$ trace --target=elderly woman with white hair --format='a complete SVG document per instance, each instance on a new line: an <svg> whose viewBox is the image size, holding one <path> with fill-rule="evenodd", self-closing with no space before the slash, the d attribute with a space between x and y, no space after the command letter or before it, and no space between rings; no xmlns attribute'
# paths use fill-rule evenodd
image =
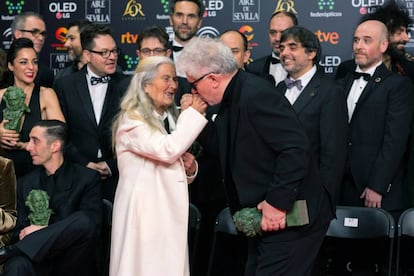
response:
<svg viewBox="0 0 414 276"><path fill-rule="evenodd" d="M198 170L194 157L187 151L207 123L204 114L207 104L196 96L191 105L179 114L174 104L174 96L178 86L176 72L173 62L168 57L148 57L140 61L129 87L121 103L121 110L114 124L113 135L119 170L119 180L114 201L110 272L111 276L128 275L141 276L154 275L189 276L189 268L187 238L189 199L187 183L191 182L196 175Z"/></svg>

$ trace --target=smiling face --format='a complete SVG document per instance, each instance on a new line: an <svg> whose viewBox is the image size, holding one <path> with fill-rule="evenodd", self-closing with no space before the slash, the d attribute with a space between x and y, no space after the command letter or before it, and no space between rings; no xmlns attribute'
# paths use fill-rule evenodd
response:
<svg viewBox="0 0 414 276"><path fill-rule="evenodd" d="M33 48L21 48L17 53L16 57L13 61L13 63L9 63L8 66L9 70L13 72L15 85L19 86L19 83L28 84L33 83L35 78L38 71L38 61L37 54Z"/></svg>
<svg viewBox="0 0 414 276"><path fill-rule="evenodd" d="M288 38L288 39L280 43L280 57L281 63L283 67L288 73L292 78L297 79L310 70L313 66L313 60L316 54L314 51L308 51L303 47L301 43L296 41L292 38Z"/></svg>
<svg viewBox="0 0 414 276"><path fill-rule="evenodd" d="M83 52L86 60L89 63L88 66L95 74L99 76L103 76L107 75L114 74L116 70L118 56L116 52L111 52L108 58L104 58L101 54L89 51L85 49ZM99 52L110 51L116 49L116 44L114 40L111 35L99 35L94 38L94 46L91 50Z"/></svg>
<svg viewBox="0 0 414 276"><path fill-rule="evenodd" d="M157 113L162 114L173 104L174 100L174 96L178 87L178 84L175 67L170 64L163 64L158 67L156 75L150 83L145 86L145 91L151 99L152 99Z"/></svg>

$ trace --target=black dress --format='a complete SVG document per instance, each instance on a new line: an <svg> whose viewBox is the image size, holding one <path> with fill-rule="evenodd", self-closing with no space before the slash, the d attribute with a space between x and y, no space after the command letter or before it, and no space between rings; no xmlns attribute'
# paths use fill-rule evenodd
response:
<svg viewBox="0 0 414 276"><path fill-rule="evenodd" d="M20 132L20 141L25 142L29 142L29 134L33 125L41 119L40 101L39 97L40 91L40 86L35 84L29 104L30 112L25 114L25 116L22 128ZM12 159L15 167L16 177L19 177L24 175L31 171L34 167L32 163L32 159L28 151L24 150L8 150L4 149L3 152L5 157ZM0 121L4 120L3 119L3 111L6 107L5 101L1 101L0 106Z"/></svg>

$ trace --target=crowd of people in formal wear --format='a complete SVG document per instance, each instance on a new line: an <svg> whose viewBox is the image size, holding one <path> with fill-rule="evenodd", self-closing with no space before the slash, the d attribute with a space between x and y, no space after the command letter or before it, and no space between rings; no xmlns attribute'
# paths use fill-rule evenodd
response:
<svg viewBox="0 0 414 276"><path fill-rule="evenodd" d="M218 38L196 37L205 8L201 0L175 0L170 2L170 22L174 31L173 40L160 26L148 26L139 34L136 53L140 60L132 76L125 76L117 63L120 52L110 27L83 20L71 22L67 27L65 46L72 64L55 75L38 58L46 38L46 25L39 13L25 12L16 16L12 24L13 41L8 52L0 51L0 260L3 275L39 275L182 276L191 275L207 275L216 217L227 206L232 214L245 208L257 208L261 215L259 236L222 236L222 258L231 265L213 275L321 275L315 266L329 226L338 205L386 209L397 222L402 212L414 204L414 59L403 49L409 40L407 28L412 22L407 12L392 1L363 17L355 28L352 44L354 59L341 62L334 77L324 73L319 63L323 50L316 35L301 24L292 12L281 10L270 15L268 29L271 54L249 63L250 53L246 37L237 30L226 30ZM190 262L188 240L189 202L197 206L202 215L196 258ZM7 126L11 119L6 111L12 107L11 86L24 92L24 111L17 131ZM343 248L345 259L336 261L346 272L346 263L367 271L379 260ZM113 203L111 244L103 245L103 200ZM300 202L307 221L297 227L287 223L290 212ZM44 223L34 218L47 218Z"/></svg>

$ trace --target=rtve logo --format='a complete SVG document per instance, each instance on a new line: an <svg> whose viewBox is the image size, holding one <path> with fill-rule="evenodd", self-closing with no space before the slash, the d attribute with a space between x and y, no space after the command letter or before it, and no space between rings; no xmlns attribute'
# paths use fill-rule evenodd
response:
<svg viewBox="0 0 414 276"><path fill-rule="evenodd" d="M121 34L121 44L135 44L137 41L139 35L137 34L135 34L128 32L127 33Z"/></svg>
<svg viewBox="0 0 414 276"><path fill-rule="evenodd" d="M316 30L315 34L321 43L325 42L335 45L339 43L339 34L336 32L324 32L320 30Z"/></svg>

